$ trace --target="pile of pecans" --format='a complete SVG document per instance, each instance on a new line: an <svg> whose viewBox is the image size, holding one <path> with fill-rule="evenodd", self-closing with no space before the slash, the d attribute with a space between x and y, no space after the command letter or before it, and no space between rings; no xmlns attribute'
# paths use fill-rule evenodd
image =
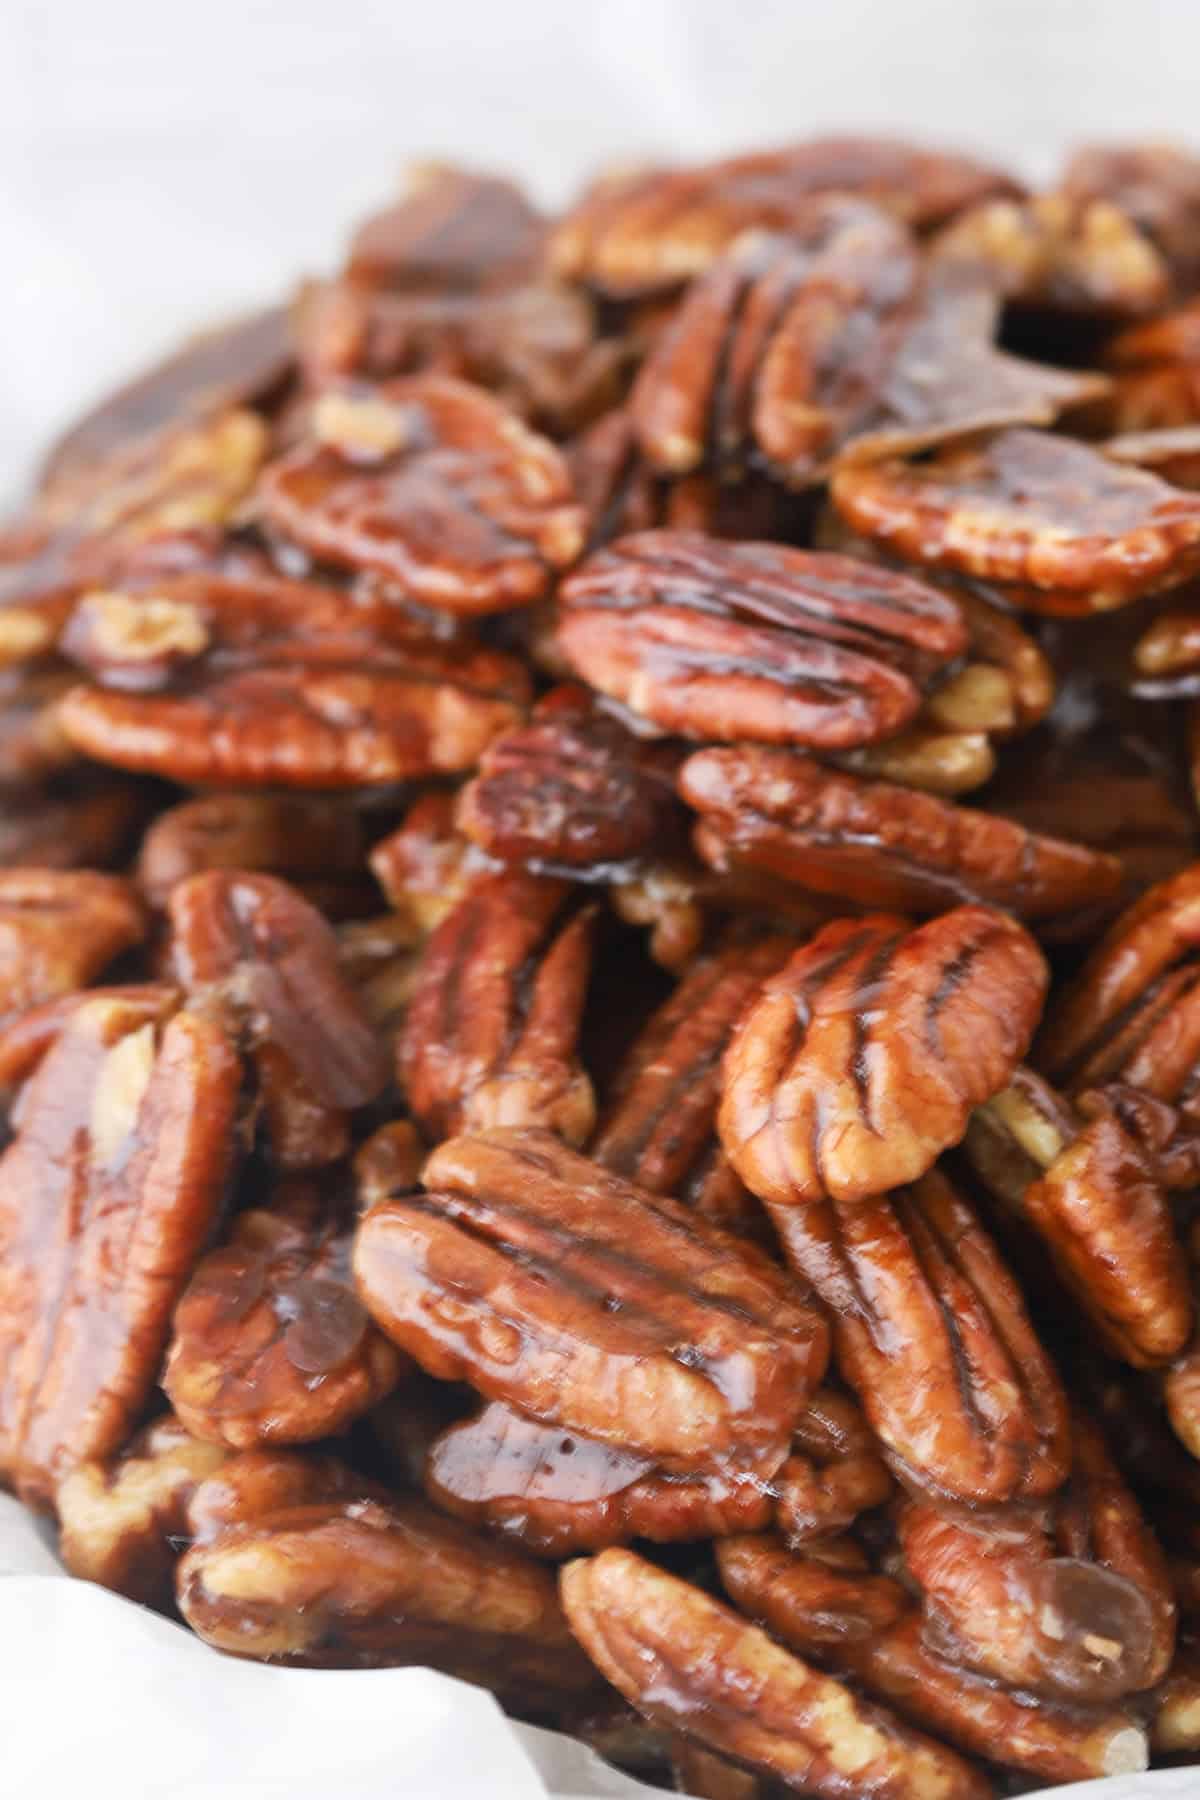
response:
<svg viewBox="0 0 1200 1800"><path fill-rule="evenodd" d="M1200 1756L1200 1343L1190 1269L1200 1261L1200 159L1170 149L1083 149L1044 194L964 157L855 138L607 179L548 222L506 181L434 166L354 236L344 268L279 308L201 339L89 414L55 449L27 509L0 536L0 1480L55 1518L69 1569L170 1614L226 1653L312 1666L427 1664L492 1688L515 1713L576 1732L617 1760L716 1800L790 1791L836 1800L966 1800Z"/></svg>

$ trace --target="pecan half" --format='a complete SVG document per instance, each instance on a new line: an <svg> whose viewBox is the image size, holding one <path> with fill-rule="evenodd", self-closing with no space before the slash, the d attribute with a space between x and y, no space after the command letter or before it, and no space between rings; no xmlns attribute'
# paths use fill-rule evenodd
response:
<svg viewBox="0 0 1200 1800"><path fill-rule="evenodd" d="M440 1516L418 1501L355 1499L285 1506L227 1530L187 1551L178 1568L178 1603L187 1622L205 1641L230 1654L313 1667L383 1667L421 1664L496 1689L527 1710L553 1697L585 1693L595 1678L571 1642L549 1570Z"/></svg>
<svg viewBox="0 0 1200 1800"><path fill-rule="evenodd" d="M146 917L131 885L119 877L83 871L18 868L0 871L0 1021L9 1020L23 1010L90 984L117 956L141 942L146 931Z"/></svg>
<svg viewBox="0 0 1200 1800"><path fill-rule="evenodd" d="M823 1369L827 1348L825 1327L767 1256L673 1201L650 1196L589 1163L543 1132L493 1131L444 1143L425 1167L426 1194L383 1202L370 1210L360 1224L354 1260L358 1290L378 1323L432 1375L469 1380L479 1391L550 1423L684 1469L718 1467L730 1454L763 1449L784 1439Z"/></svg>
<svg viewBox="0 0 1200 1800"><path fill-rule="evenodd" d="M0 1472L31 1502L47 1502L71 1465L109 1455L124 1441L154 1382L173 1307L215 1217L229 1168L240 1076L240 1062L216 1022L185 1010L156 1027L118 997L98 993L80 1005L21 1093L15 1115L16 1137L0 1161Z"/></svg>
<svg viewBox="0 0 1200 1800"><path fill-rule="evenodd" d="M383 783L471 767L492 735L520 720L529 680L515 659L487 649L420 641L401 611L383 604L367 607L338 592L280 578L247 580L192 575L167 578L150 597L109 594L102 603L108 631L91 635L87 652L102 679L109 664L128 665L144 613L168 600L178 636L181 618L194 618L196 655L173 673L155 650L141 673L164 684L142 692L97 685L77 687L60 705L61 724L74 746L100 761L193 783L321 789Z"/></svg>
<svg viewBox="0 0 1200 1800"><path fill-rule="evenodd" d="M791 743L841 750L892 735L916 715L922 687L966 648L966 629L954 601L906 576L830 554L792 550L778 545L718 542L691 532L638 533L594 554L562 585L557 640L568 660L594 686L660 728L691 738Z"/></svg>
<svg viewBox="0 0 1200 1800"><path fill-rule="evenodd" d="M802 234L823 195L852 195L882 207L918 229L931 228L991 194L1013 192L1012 181L995 170L956 154L930 152L896 140L846 137L815 138L779 151L751 154L685 169L652 170L608 177L592 186L549 234L548 259L554 272L569 280L584 281L613 296L626 297L676 286L702 271L743 232L753 228Z"/></svg>
<svg viewBox="0 0 1200 1800"><path fill-rule="evenodd" d="M225 1450L192 1437L177 1420L169 1416L144 1429L116 1458L83 1462L71 1470L57 1488L55 1506L59 1521L59 1555L70 1573L99 1584L140 1603L166 1611L173 1598L177 1542L185 1533L186 1506L197 1488L225 1462Z"/></svg>
<svg viewBox="0 0 1200 1800"><path fill-rule="evenodd" d="M1049 977L1035 942L1011 919L983 908L963 906L911 931L903 919L880 916L832 922L766 981L760 996L741 1021L726 1054L718 1128L727 1153L747 1186L765 1200L784 1206L827 1199L849 1202L868 1198L922 1175L946 1148L962 1139L972 1109L1006 1085L1034 1031Z"/></svg>
<svg viewBox="0 0 1200 1800"><path fill-rule="evenodd" d="M514 183L506 179L439 162L419 162L406 167L397 200L358 225L349 248L348 272L359 284L403 289L472 290L524 271L537 257L543 233L542 219Z"/></svg>
<svg viewBox="0 0 1200 1800"><path fill-rule="evenodd" d="M895 1472L911 1486L970 1502L992 1504L1053 1493L1068 1472L1070 1449L1066 1402L1059 1378L1033 1331L1020 1290L970 1208L936 1170L914 1186L867 1202L774 1206L770 1211L789 1262L833 1313L835 1354Z"/></svg>
<svg viewBox="0 0 1200 1800"><path fill-rule="evenodd" d="M316 905L336 913L362 903L364 846L362 826L354 812L334 802L306 797L260 793L212 794L184 802L159 815L142 838L138 861L138 886L152 906L165 908L174 887L191 876L215 869L261 872L286 878Z"/></svg>
<svg viewBox="0 0 1200 1800"><path fill-rule="evenodd" d="M909 1718L971 1754L1059 1782L1139 1771L1147 1766L1146 1736L1134 1714L1116 1709L1083 1709L1043 1699L1036 1705L938 1657L922 1644L920 1615L911 1607L880 1630L874 1624L904 1600L900 1587L853 1566L841 1569L825 1560L791 1554L771 1538L732 1538L717 1544L718 1565L727 1590L749 1616L763 1619L783 1642L834 1667Z"/></svg>
<svg viewBox="0 0 1200 1800"><path fill-rule="evenodd" d="M679 792L701 817L693 840L702 859L720 873L752 872L863 906L887 906L921 914L938 912L965 900L1005 907L1022 918L1039 921L1072 914L1114 896L1121 883L1121 863L1115 856L1029 830L1013 821L893 784L836 772L797 752L749 746L742 748L713 747L692 754L679 772Z"/></svg>
<svg viewBox="0 0 1200 1800"><path fill-rule="evenodd" d="M270 526L322 560L346 567L376 571L419 602L466 614L488 613L531 603L544 593L554 569L572 562L584 545L585 517L572 498L567 468L558 451L485 391L448 377L428 375L397 380L361 397L330 392L316 407L317 443L301 445L266 470L258 490L259 503Z"/></svg>
<svg viewBox="0 0 1200 1800"><path fill-rule="evenodd" d="M933 1800L986 1800L989 1786L952 1752L913 1731L800 1660L706 1594L627 1551L613 1548L593 1558L570 1563L561 1574L562 1599L571 1628L609 1681L650 1720L677 1729L682 1723L700 1742L802 1792L832 1800L900 1800L919 1793Z"/></svg>
<svg viewBox="0 0 1200 1800"><path fill-rule="evenodd" d="M373 1327L350 1281L351 1226L334 1205L324 1204L316 1192L303 1188L283 1191L272 1209L255 1209L238 1214L227 1244L202 1259L176 1308L162 1384L181 1422L198 1438L243 1450L261 1444L308 1442L336 1434L387 1394L402 1376L402 1360L391 1343Z"/></svg>
<svg viewBox="0 0 1200 1800"><path fill-rule="evenodd" d="M383 1491L335 1456L276 1447L251 1449L234 1455L206 1444L208 1451L223 1460L192 1490L183 1508L187 1542L209 1543L232 1528L243 1527L283 1509L309 1504L384 1498Z"/></svg>
<svg viewBox="0 0 1200 1800"><path fill-rule="evenodd" d="M566 885L513 870L476 883L430 937L421 954L398 1051L398 1073L417 1124L435 1141L461 1129L506 1125L543 1125L577 1144L587 1138L595 1118L591 1084L578 1062L576 1045L590 962L590 916L585 911L563 919Z"/></svg>
<svg viewBox="0 0 1200 1800"><path fill-rule="evenodd" d="M1035 610L1086 613L1113 609L1143 595L1178 585L1200 570L1200 500L1143 470L1120 465L1084 444L1041 432L1004 431L981 447L950 449L917 466L895 461L839 469L831 481L831 495L836 508L855 530L878 540L907 560L962 572L986 580L1021 585L1021 603Z"/></svg>

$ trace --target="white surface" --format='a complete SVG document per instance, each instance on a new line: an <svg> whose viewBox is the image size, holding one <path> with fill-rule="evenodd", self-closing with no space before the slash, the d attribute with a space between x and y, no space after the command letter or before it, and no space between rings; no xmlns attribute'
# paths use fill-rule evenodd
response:
<svg viewBox="0 0 1200 1800"><path fill-rule="evenodd" d="M172 343L182 329L273 294L302 271L329 265L348 220L387 197L397 168L413 154L458 155L513 169L551 199L565 196L589 167L646 154L687 156L839 126L891 128L979 147L1046 169L1072 137L1193 132L1200 9L1192 0L712 0L258 0L210 0L188 7L134 0L0 0L0 493L14 492L47 434L115 376Z"/></svg>

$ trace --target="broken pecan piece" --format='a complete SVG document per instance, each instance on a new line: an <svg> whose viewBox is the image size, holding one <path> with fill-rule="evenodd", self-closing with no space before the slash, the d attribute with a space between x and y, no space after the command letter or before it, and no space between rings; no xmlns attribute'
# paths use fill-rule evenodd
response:
<svg viewBox="0 0 1200 1800"><path fill-rule="evenodd" d="M909 577L842 557L766 544L719 542L692 532L637 533L593 554L561 587L557 642L584 679L659 728L692 738L790 743L840 750L891 736L916 715L922 688L967 647L966 627L953 600Z"/></svg>
<svg viewBox="0 0 1200 1800"><path fill-rule="evenodd" d="M409 809L400 827L379 841L370 852L369 865L391 906L410 928L414 944L429 935L455 907L478 876L493 872L488 862L456 828L457 796L437 789L420 797Z"/></svg>
<svg viewBox="0 0 1200 1800"><path fill-rule="evenodd" d="M120 954L141 942L146 932L146 917L131 885L119 877L84 871L61 871L33 868L0 869L0 1022L7 1021L26 1009L88 985Z"/></svg>
<svg viewBox="0 0 1200 1800"><path fill-rule="evenodd" d="M1005 818L954 804L938 796L831 770L801 753L757 746L717 747L696 751L681 768L677 783L683 798L702 816L693 838L701 858L721 874L749 871L863 906L887 906L925 915L968 900L1004 907L1024 919L1043 920L1070 914L1114 896L1121 884L1121 862L1115 857L1066 840L1042 836Z"/></svg>
<svg viewBox="0 0 1200 1800"><path fill-rule="evenodd" d="M576 1144L588 1137L595 1116L591 1083L578 1061L576 1045L589 968L591 920L587 911L562 918L569 891L565 884L513 870L477 882L428 939L418 962L398 1052L398 1074L415 1119L433 1142L463 1129L505 1125L546 1126Z"/></svg>
<svg viewBox="0 0 1200 1800"><path fill-rule="evenodd" d="M604 1674L650 1721L686 1730L702 1743L802 1792L829 1800L903 1800L917 1793L935 1800L987 1800L989 1785L949 1750L902 1725L893 1716L859 1699L838 1681L822 1675L705 1593L626 1550L608 1549L596 1557L570 1563L561 1574L562 1599L571 1628Z"/></svg>
<svg viewBox="0 0 1200 1800"><path fill-rule="evenodd" d="M423 1171L427 1193L376 1204L360 1222L354 1262L359 1292L378 1323L429 1372L445 1379L468 1379L480 1392L540 1419L681 1469L713 1469L735 1453L761 1450L784 1439L825 1366L825 1326L770 1258L676 1202L645 1194L573 1153L544 1131L491 1131L453 1140L437 1149Z"/></svg>
<svg viewBox="0 0 1200 1800"><path fill-rule="evenodd" d="M125 1440L155 1380L173 1306L216 1215L231 1161L241 1067L217 1022L185 1009L158 1026L145 1021L145 1009L100 992L80 1003L22 1091L14 1115L17 1135L0 1162L0 1471L29 1502L47 1502L71 1465L111 1454Z"/></svg>
<svg viewBox="0 0 1200 1800"><path fill-rule="evenodd" d="M554 569L572 562L583 547L586 521L573 500L566 466L556 448L485 391L448 377L426 375L393 381L362 397L329 392L315 410L316 444L303 444L267 469L258 487L259 502L269 525L313 555L340 566L375 571L417 601L463 614L489 613L531 603L544 593Z"/></svg>
<svg viewBox="0 0 1200 1800"><path fill-rule="evenodd" d="M725 1150L749 1188L763 1199L784 1206L829 1199L853 1203L921 1176L946 1148L962 1139L972 1109L1006 1085L1032 1035L1048 982L1046 966L1032 938L1014 920L983 908L962 906L911 931L903 919L879 915L830 923L764 983L762 993L741 1020L726 1054L718 1127Z"/></svg>

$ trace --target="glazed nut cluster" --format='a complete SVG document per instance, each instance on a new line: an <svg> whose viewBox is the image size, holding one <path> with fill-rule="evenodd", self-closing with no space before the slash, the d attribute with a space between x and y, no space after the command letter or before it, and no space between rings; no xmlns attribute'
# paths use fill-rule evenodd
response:
<svg viewBox="0 0 1200 1800"><path fill-rule="evenodd" d="M492 1689L512 1713L576 1733L617 1762L711 1800L974 1800L1200 1756L1200 158L1167 148L1084 147L1042 193L970 158L876 139L830 138L719 162L605 177L552 220L503 179L432 165L354 235L343 266L271 310L210 333L94 409L56 446L0 550L0 1482L56 1521L68 1569L172 1616L224 1653L316 1668L425 1664Z"/></svg>

